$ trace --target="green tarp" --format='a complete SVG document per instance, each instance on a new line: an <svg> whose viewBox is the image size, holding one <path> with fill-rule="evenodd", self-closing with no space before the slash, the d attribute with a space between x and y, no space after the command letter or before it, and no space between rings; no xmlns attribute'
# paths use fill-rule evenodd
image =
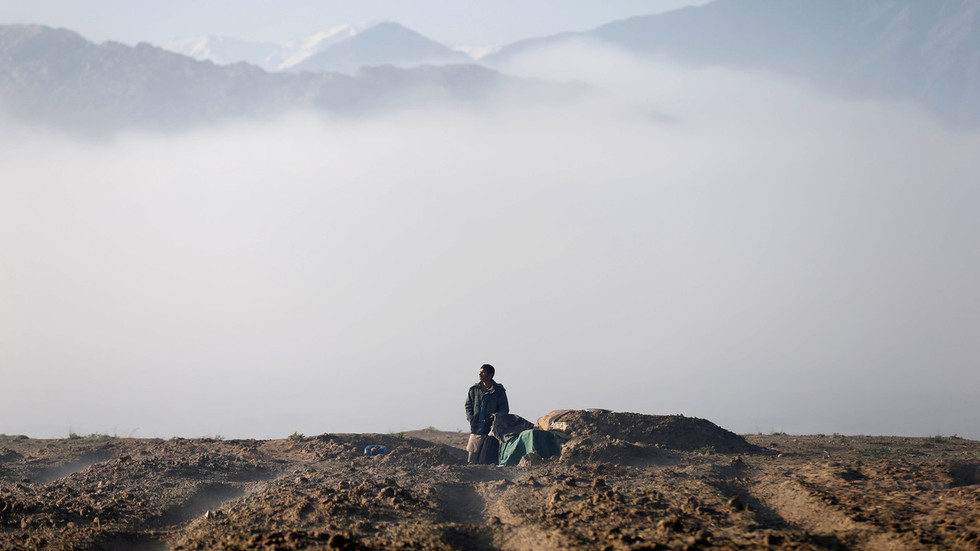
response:
<svg viewBox="0 0 980 551"><path fill-rule="evenodd" d="M556 437L551 432L535 429L530 429L522 432L511 440L500 444L499 449L499 465L516 466L524 455L536 451L543 458L560 455L561 447Z"/></svg>

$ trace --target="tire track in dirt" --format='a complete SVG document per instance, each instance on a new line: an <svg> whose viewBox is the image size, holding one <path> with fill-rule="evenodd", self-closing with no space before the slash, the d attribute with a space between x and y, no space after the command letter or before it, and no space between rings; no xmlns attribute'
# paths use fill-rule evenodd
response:
<svg viewBox="0 0 980 551"><path fill-rule="evenodd" d="M0 481L19 482L29 482L37 484L48 484L54 482L85 470L91 466L100 464L115 459L119 454L111 450L101 449L74 453L66 458L59 458L40 456L31 456L25 457L14 452L0 454L0 460L4 463L0 467Z"/></svg>
<svg viewBox="0 0 980 551"><path fill-rule="evenodd" d="M860 526L843 513L828 506L813 496L810 491L796 480L766 481L756 481L749 485L750 495L758 500L770 511L789 524L814 533L825 534L860 530Z"/></svg>
<svg viewBox="0 0 980 551"><path fill-rule="evenodd" d="M202 484L194 491L190 493L187 499L174 505L163 513L159 519L160 527L167 532L166 540L171 543L165 549L170 549L193 538L198 530L211 519L224 517L236 505L254 495L260 495L293 475L282 472L269 472L267 477L257 479L252 472L247 482L232 483Z"/></svg>
<svg viewBox="0 0 980 551"><path fill-rule="evenodd" d="M486 483L459 482L457 483L440 483L432 486L439 509L438 516L446 523L442 526L443 540L452 547L462 549L485 550L496 550L493 540L492 531L488 525L486 512L487 503L480 489Z"/></svg>
<svg viewBox="0 0 980 551"><path fill-rule="evenodd" d="M86 545L95 549L153 551L169 549L196 521L257 490L282 473L275 467L240 461L225 453L207 453L188 458L177 457L159 448L137 455L119 455L107 461L93 464L48 486L63 486L62 491L75 496L89 505L77 524L81 530L88 532ZM137 521L126 519L134 509L143 508L148 513Z"/></svg>
<svg viewBox="0 0 980 551"><path fill-rule="evenodd" d="M27 477L36 483L41 484L47 484L67 477L84 470L94 465L98 465L113 459L109 456L104 456L100 454L99 456L65 463L57 466L41 467L29 469Z"/></svg>
<svg viewBox="0 0 980 551"><path fill-rule="evenodd" d="M247 490L239 486L227 484L202 484L190 493L185 500L169 508L160 516L159 521L161 527L180 526L198 517L220 509L229 502L245 495Z"/></svg>
<svg viewBox="0 0 980 551"><path fill-rule="evenodd" d="M443 528L444 540L455 548L507 551L533 549L551 550L568 549L571 545L558 532L535 525L527 514L528 507L544 511L546 499L538 492L533 493L530 504L526 500L527 494L525 486L534 485L525 480L517 485L506 476L500 479L469 482L438 484L433 487L438 496L440 515L447 523Z"/></svg>
<svg viewBox="0 0 980 551"><path fill-rule="evenodd" d="M527 513L531 509L542 512L546 510L547 500L543 491L532 492L529 498L526 491L520 491L522 486L537 486L532 477L524 477L515 484L508 480L479 484L477 488L485 503L484 520L491 530L496 548L502 551L511 551L531 549L542 550L563 550L575 547L559 531L535 525Z"/></svg>
<svg viewBox="0 0 980 551"><path fill-rule="evenodd" d="M477 489L477 485L462 483L446 483L434 486L442 512L446 521L452 523L475 525L485 525L487 520L484 510L487 502Z"/></svg>
<svg viewBox="0 0 980 551"><path fill-rule="evenodd" d="M881 549L906 549L908 544L887 533L874 523L858 520L846 512L840 498L832 491L819 485L796 478L786 479L786 473L776 476L755 480L748 484L749 499L761 504L762 508L758 513L759 520L772 528L779 529L793 527L810 534L817 543L834 548L841 547L851 547Z"/></svg>

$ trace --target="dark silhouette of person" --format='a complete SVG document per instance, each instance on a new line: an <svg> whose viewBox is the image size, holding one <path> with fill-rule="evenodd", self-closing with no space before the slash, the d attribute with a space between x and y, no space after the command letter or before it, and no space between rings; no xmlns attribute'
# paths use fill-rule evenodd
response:
<svg viewBox="0 0 980 551"><path fill-rule="evenodd" d="M468 393L465 405L467 421L470 425L470 436L467 444L468 462L482 464L497 464L498 441L489 435L494 413L509 413L509 406L505 388L499 383L494 381L495 369L491 364L483 364L479 372L479 382L470 387Z"/></svg>

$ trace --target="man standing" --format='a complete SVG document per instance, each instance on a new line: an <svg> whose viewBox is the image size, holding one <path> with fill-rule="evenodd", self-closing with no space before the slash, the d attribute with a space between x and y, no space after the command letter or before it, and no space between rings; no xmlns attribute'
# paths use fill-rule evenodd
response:
<svg viewBox="0 0 980 551"><path fill-rule="evenodd" d="M509 405L504 387L493 380L495 369L491 364L484 364L479 370L479 382L470 387L465 405L467 419L470 424L470 437L467 445L468 463L497 464L497 459L495 451L497 442L493 437L488 436L491 428L492 418L493 413L509 413Z"/></svg>

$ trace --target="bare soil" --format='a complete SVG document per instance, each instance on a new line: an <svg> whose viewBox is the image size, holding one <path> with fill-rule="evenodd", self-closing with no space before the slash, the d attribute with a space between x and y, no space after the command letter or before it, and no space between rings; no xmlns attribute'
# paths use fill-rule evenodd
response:
<svg viewBox="0 0 980 551"><path fill-rule="evenodd" d="M950 437L923 438L770 434L739 436L701 419L591 411L565 411L546 419L565 443L561 457L546 459L529 456L517 467L465 465L465 433L424 430L395 434L333 434L277 440L141 439L97 437L45 440L0 435L0 549L148 550L233 549L698 549L702 548L873 549L980 549L980 442ZM387 445L387 455L364 456L365 446Z"/></svg>

